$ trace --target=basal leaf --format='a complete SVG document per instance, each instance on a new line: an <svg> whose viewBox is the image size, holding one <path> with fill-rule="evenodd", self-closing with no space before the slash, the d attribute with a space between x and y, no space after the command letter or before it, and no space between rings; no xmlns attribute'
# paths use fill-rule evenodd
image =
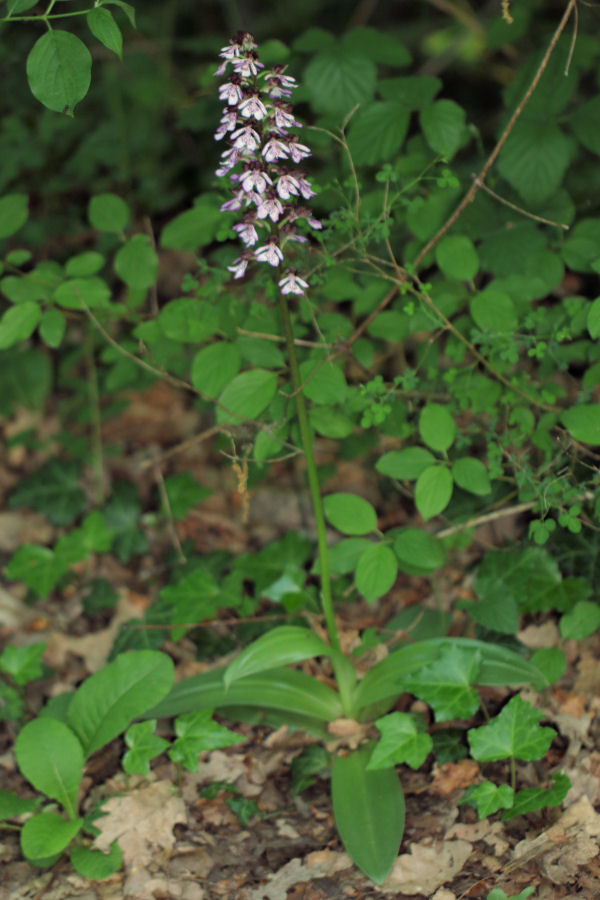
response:
<svg viewBox="0 0 600 900"><path fill-rule="evenodd" d="M140 717L152 704L160 701L170 689L173 681L173 663L167 655L156 651L141 650L119 655L115 660L84 681L77 690L70 703L68 713L68 723L80 739L87 757L125 730L133 719Z"/></svg>
<svg viewBox="0 0 600 900"><path fill-rule="evenodd" d="M51 110L66 113L72 117L75 106L86 96L91 80L91 57L87 48L80 39L70 32L52 29L37 40L27 58L26 70L28 82L32 93L41 103Z"/></svg>
<svg viewBox="0 0 600 900"><path fill-rule="evenodd" d="M103 852L90 847L79 844L74 845L70 851L70 860L73 867L83 877L94 880L104 879L109 877L120 869L123 861L122 852L117 842L113 841L108 852Z"/></svg>
<svg viewBox="0 0 600 900"><path fill-rule="evenodd" d="M38 791L57 801L62 805L71 820L76 817L79 786L83 772L84 754L82 746L76 735L67 725L52 718L36 718L25 725L19 733L15 745L15 753L20 770L27 779ZM37 854L42 857L52 855L55 851Z"/></svg>
<svg viewBox="0 0 600 900"><path fill-rule="evenodd" d="M169 752L169 757L173 762L180 763L190 771L196 771L198 767L198 756L203 752L230 746L245 740L243 736L229 730L212 719L212 709L203 709L189 714L180 716L175 719L175 728L176 738Z"/></svg>
<svg viewBox="0 0 600 900"><path fill-rule="evenodd" d="M22 852L25 858L34 862L47 859L61 853L82 828L83 819L75 819L67 821L54 812L39 813L26 821L21 830L20 839Z"/></svg>
<svg viewBox="0 0 600 900"><path fill-rule="evenodd" d="M290 664L318 656L330 656L331 647L309 629L297 626L280 626L271 630L246 647L226 669L224 679L225 686L229 687L233 682L252 674Z"/></svg>

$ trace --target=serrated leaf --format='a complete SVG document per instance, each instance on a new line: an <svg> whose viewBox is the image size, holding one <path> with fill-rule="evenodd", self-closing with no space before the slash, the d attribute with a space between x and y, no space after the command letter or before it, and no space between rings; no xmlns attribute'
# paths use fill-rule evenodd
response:
<svg viewBox="0 0 600 900"><path fill-rule="evenodd" d="M579 221L570 232L562 248L562 256L567 266L575 271L588 272L594 272L592 264L598 259L600 242L600 218L587 218Z"/></svg>
<svg viewBox="0 0 600 900"><path fill-rule="evenodd" d="M256 419L267 407L275 395L277 388L277 375L270 371L258 368L240 373L232 379L219 397L219 405L216 418L218 424L237 423L250 419Z"/></svg>
<svg viewBox="0 0 600 900"><path fill-rule="evenodd" d="M115 535L114 531L107 526L103 514L96 510L86 516L79 528L72 530L61 537L55 546L54 551L57 558L68 565L76 563L86 559L93 553L99 552L104 553L110 551Z"/></svg>
<svg viewBox="0 0 600 900"><path fill-rule="evenodd" d="M148 540L140 525L141 508L135 486L129 482L117 482L114 487L114 493L104 509L104 516L106 523L115 533L113 551L122 562L128 562L132 555L145 552L148 548Z"/></svg>
<svg viewBox="0 0 600 900"><path fill-rule="evenodd" d="M438 659L430 664L425 666L418 672L408 676L405 681L406 689L430 705L434 711L436 721L441 722L456 718L468 718L473 715L479 706L479 696L473 685L476 681L481 667L481 657L477 650L471 650L457 646L451 646L442 650Z"/></svg>
<svg viewBox="0 0 600 900"><path fill-rule="evenodd" d="M596 96L584 103L578 104L577 108L570 118L571 125L579 141L588 149L595 154L600 155L600 97Z"/></svg>
<svg viewBox="0 0 600 900"><path fill-rule="evenodd" d="M91 197L88 206L88 216L91 226L100 231L112 233L121 233L126 227L130 218L130 211L124 200L114 193L102 193Z"/></svg>
<svg viewBox="0 0 600 900"><path fill-rule="evenodd" d="M379 458L375 467L381 474L400 480L416 480L423 471L430 465L435 462L435 458L427 449L420 447L409 447L401 450L390 451Z"/></svg>
<svg viewBox="0 0 600 900"><path fill-rule="evenodd" d="M68 719L70 726L79 737L87 757L126 729L132 720L140 716L152 705L164 697L171 687L173 680L173 663L166 654L149 650L141 650L120 655L112 662L84 681L76 691L69 706Z"/></svg>
<svg viewBox="0 0 600 900"><path fill-rule="evenodd" d="M156 718L132 725L125 732L125 743L129 749L125 753L122 760L123 769L128 774L139 774L144 775L148 774L150 760L159 755L169 746L169 742L153 733L156 726Z"/></svg>
<svg viewBox="0 0 600 900"><path fill-rule="evenodd" d="M198 757L202 752L230 746L245 740L243 736L229 730L212 719L213 709L204 709L180 716L175 719L175 728L176 738L169 752L169 758L174 762L181 764L190 771L196 771L198 766Z"/></svg>
<svg viewBox="0 0 600 900"><path fill-rule="evenodd" d="M189 510L200 504L212 492L198 483L189 472L181 472L165 478L164 484L169 504L170 514L176 520L185 518Z"/></svg>
<svg viewBox="0 0 600 900"><path fill-rule="evenodd" d="M363 498L353 494L340 492L325 496L323 501L325 516L333 527L344 534L353 535L362 535L377 530L377 518L375 510L371 504Z"/></svg>
<svg viewBox="0 0 600 900"><path fill-rule="evenodd" d="M442 453L448 450L454 441L456 432L456 426L451 414L446 407L436 403L428 403L423 408L420 414L418 424L419 432L425 444L432 449Z"/></svg>
<svg viewBox="0 0 600 900"><path fill-rule="evenodd" d="M571 156L572 144L551 117L530 117L517 121L499 155L497 166L499 171L509 184L515 188L527 203L538 204L548 199L560 186Z"/></svg>
<svg viewBox="0 0 600 900"><path fill-rule="evenodd" d="M221 593L219 585L213 573L206 567L200 567L188 573L175 584L168 585L160 591L160 599L169 604L169 621L172 626L171 631L171 640L178 641L189 629L189 623L200 622L213 617L220 604ZM180 627L175 627L180 623Z"/></svg>
<svg viewBox="0 0 600 900"><path fill-rule="evenodd" d="M600 404L582 404L563 411L561 418L563 423L573 438L584 443L595 445L600 445Z"/></svg>
<svg viewBox="0 0 600 900"><path fill-rule="evenodd" d="M410 119L410 112L402 104L392 101L372 103L360 110L352 120L348 135L348 144L354 164L358 166L373 164L391 159L400 149L406 136Z"/></svg>
<svg viewBox="0 0 600 900"><path fill-rule="evenodd" d="M376 66L371 60L355 52L350 52L337 45L317 53L304 71L304 83L309 93L312 106L318 112L342 116L356 105L370 101L374 92L376 81Z"/></svg>
<svg viewBox="0 0 600 900"><path fill-rule="evenodd" d="M441 155L447 160L451 159L460 147L465 129L465 111L452 100L443 99L435 102L420 111L420 122L424 137L432 150Z"/></svg>
<svg viewBox="0 0 600 900"><path fill-rule="evenodd" d="M0 239L4 239L13 235L26 223L29 214L28 207L28 195L21 193L11 193L0 198Z"/></svg>
<svg viewBox="0 0 600 900"><path fill-rule="evenodd" d="M26 822L21 829L20 840L22 852L26 859L33 861L43 860L61 853L79 832L83 825L83 819L76 819L67 821L57 814L52 812L36 814Z"/></svg>
<svg viewBox="0 0 600 900"><path fill-rule="evenodd" d="M86 96L91 80L91 55L81 40L70 32L52 29L37 40L27 58L26 70L29 86L34 96L44 105L51 110L66 113L72 116L75 106Z"/></svg>
<svg viewBox="0 0 600 900"><path fill-rule="evenodd" d="M468 731L468 739L472 757L481 762L495 761L512 757L525 761L537 760L544 756L556 734L555 729L539 726L539 722L544 718L544 714L516 695L506 704L498 715L487 724L478 728L473 728Z"/></svg>
<svg viewBox="0 0 600 900"><path fill-rule="evenodd" d="M471 281L475 276L479 268L479 259L471 238L461 235L452 235L443 238L437 246L435 251L436 261L444 275L449 278L464 281Z"/></svg>
<svg viewBox="0 0 600 900"><path fill-rule="evenodd" d="M433 746L433 741L429 735L418 730L414 717L407 713L394 712L375 721L375 725L380 732L381 737L373 750L367 766L367 770L373 770L386 768L405 763L415 770L422 765Z"/></svg>
<svg viewBox="0 0 600 900"><path fill-rule="evenodd" d="M92 34L108 49L112 51L121 59L123 42L121 31L110 11L102 7L95 7L88 12L86 16L86 20Z"/></svg>
<svg viewBox="0 0 600 900"><path fill-rule="evenodd" d="M280 626L269 631L243 650L227 668L223 680L227 688L234 682L249 675L319 656L330 656L331 647L309 629L297 626Z"/></svg>
<svg viewBox="0 0 600 900"><path fill-rule="evenodd" d="M345 49L368 57L378 64L385 64L390 66L399 67L408 65L411 60L410 54L403 43L394 35L386 31L368 26L360 26L345 32L342 38L342 44Z"/></svg>
<svg viewBox="0 0 600 900"><path fill-rule="evenodd" d="M3 350L29 338L38 324L42 315L40 308L36 302L27 301L16 306L11 307L3 313L0 319L0 350Z"/></svg>
<svg viewBox="0 0 600 900"><path fill-rule="evenodd" d="M482 496L491 492L491 485L487 471L484 464L479 460L473 457L463 457L453 462L452 467L452 473L454 480L458 486L467 491L476 495Z"/></svg>
<svg viewBox="0 0 600 900"><path fill-rule="evenodd" d="M453 477L449 469L442 465L433 465L424 470L417 480L415 487L415 504L422 518L426 521L442 512L450 501L453 491Z"/></svg>
<svg viewBox="0 0 600 900"><path fill-rule="evenodd" d="M355 586L368 603L372 602L382 596L389 591L395 582L398 570L398 565L396 557L390 547L382 543L372 544L363 552L358 561L355 574Z"/></svg>
<svg viewBox="0 0 600 900"><path fill-rule="evenodd" d="M355 864L376 884L381 884L387 877L397 856L404 829L405 804L401 785L394 767L373 771L367 769L372 747L368 745L343 756L336 756L333 762L331 780L333 808L335 823L344 847Z"/></svg>
<svg viewBox="0 0 600 900"><path fill-rule="evenodd" d="M155 250L151 244L149 236L144 234L136 234L120 248L115 257L114 268L118 276L131 288L135 290L143 290L149 288L155 281L158 270L158 257Z"/></svg>
<svg viewBox="0 0 600 900"><path fill-rule="evenodd" d="M537 612L560 607L563 597L560 572L557 563L546 550L536 547L527 547L522 550L510 551L493 551L487 555L478 569L475 590L483 602L498 603L498 598L512 598L522 612Z"/></svg>
<svg viewBox="0 0 600 900"><path fill-rule="evenodd" d="M18 734L15 745L15 753L20 770L36 790L61 803L70 819L76 818L78 792L83 770L84 754L82 746L75 733L65 724L51 718L38 718L28 722ZM57 851L39 854L39 856L48 856Z"/></svg>

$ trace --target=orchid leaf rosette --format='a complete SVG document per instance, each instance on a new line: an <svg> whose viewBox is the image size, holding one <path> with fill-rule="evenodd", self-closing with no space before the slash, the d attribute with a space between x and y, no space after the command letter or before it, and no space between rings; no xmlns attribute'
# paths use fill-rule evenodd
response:
<svg viewBox="0 0 600 900"><path fill-rule="evenodd" d="M225 79L219 88L219 96L226 104L215 136L215 140L227 139L229 147L223 151L216 176L230 179L233 197L221 206L222 211L240 211L240 221L233 227L244 246L242 253L228 268L235 278L242 278L251 262L266 263L275 268L284 263L286 245L290 243L307 243L307 237L299 232L298 226L308 225L310 229L319 230L323 227L306 204L315 193L300 165L312 153L293 130L302 127L295 118L290 98L297 85L295 79L285 73L286 66L277 65L267 72L259 60L253 35L241 31L219 54L222 61L215 74ZM292 268L288 268L278 283L282 294L304 294L309 284Z"/></svg>

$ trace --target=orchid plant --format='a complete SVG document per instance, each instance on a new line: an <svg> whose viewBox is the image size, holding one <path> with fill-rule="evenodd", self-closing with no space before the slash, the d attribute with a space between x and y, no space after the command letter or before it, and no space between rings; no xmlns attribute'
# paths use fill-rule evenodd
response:
<svg viewBox="0 0 600 900"><path fill-rule="evenodd" d="M290 379L316 527L321 604L326 632L298 626L275 627L243 650L229 666L198 674L177 684L164 700L145 714L145 718L186 714L205 707L243 718L261 712L268 724L301 727L325 741L332 753L331 784L334 816L341 840L354 862L376 883L385 881L398 853L404 829L404 798L396 765L421 766L432 745L415 715L393 711L398 696L407 690L432 706L437 722L474 714L480 703L475 685L531 685L540 690L550 682L536 663L502 645L467 638L443 637L401 642L359 680L353 657L342 650L333 603L324 509L313 450L313 437L296 353L290 297L303 298L309 288L308 279L300 274L293 255L311 249L308 234L323 227L307 206L315 192L301 164L312 155L308 145L299 141L295 131L300 127L290 101L296 82L281 65L265 71L252 35L242 32L221 51L217 76L224 78L218 94L226 104L214 138L229 141L215 174L229 181L231 196L220 209L241 214L233 228L244 247L228 268L234 279L241 279L261 262L282 273L277 282ZM326 496L330 521L349 534L362 534L372 528L353 529L369 505L350 494ZM334 680L314 678L290 666L315 657L323 658Z"/></svg>

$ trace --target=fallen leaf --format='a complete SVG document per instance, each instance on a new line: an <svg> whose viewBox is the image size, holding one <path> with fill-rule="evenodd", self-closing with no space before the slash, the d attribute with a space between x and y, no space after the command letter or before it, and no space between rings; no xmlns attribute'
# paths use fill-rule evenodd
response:
<svg viewBox="0 0 600 900"><path fill-rule="evenodd" d="M440 887L459 873L473 849L472 844L462 840L452 840L452 841L438 842L432 845L414 844L410 847L410 853L401 855L395 862L390 874L380 889L385 893L424 894L429 897Z"/></svg>
<svg viewBox="0 0 600 900"><path fill-rule="evenodd" d="M311 881L320 878L334 875L338 872L351 867L352 863L348 855L327 850L311 852L304 860L297 858L291 860L277 872L270 876L267 884L248 894L248 900L286 900L289 891L294 885Z"/></svg>
<svg viewBox="0 0 600 900"><path fill-rule="evenodd" d="M439 796L447 798L459 790L463 790L475 782L479 771L478 763L474 760L466 759L455 763L450 762L442 765L434 767L434 777L430 787L431 792Z"/></svg>

